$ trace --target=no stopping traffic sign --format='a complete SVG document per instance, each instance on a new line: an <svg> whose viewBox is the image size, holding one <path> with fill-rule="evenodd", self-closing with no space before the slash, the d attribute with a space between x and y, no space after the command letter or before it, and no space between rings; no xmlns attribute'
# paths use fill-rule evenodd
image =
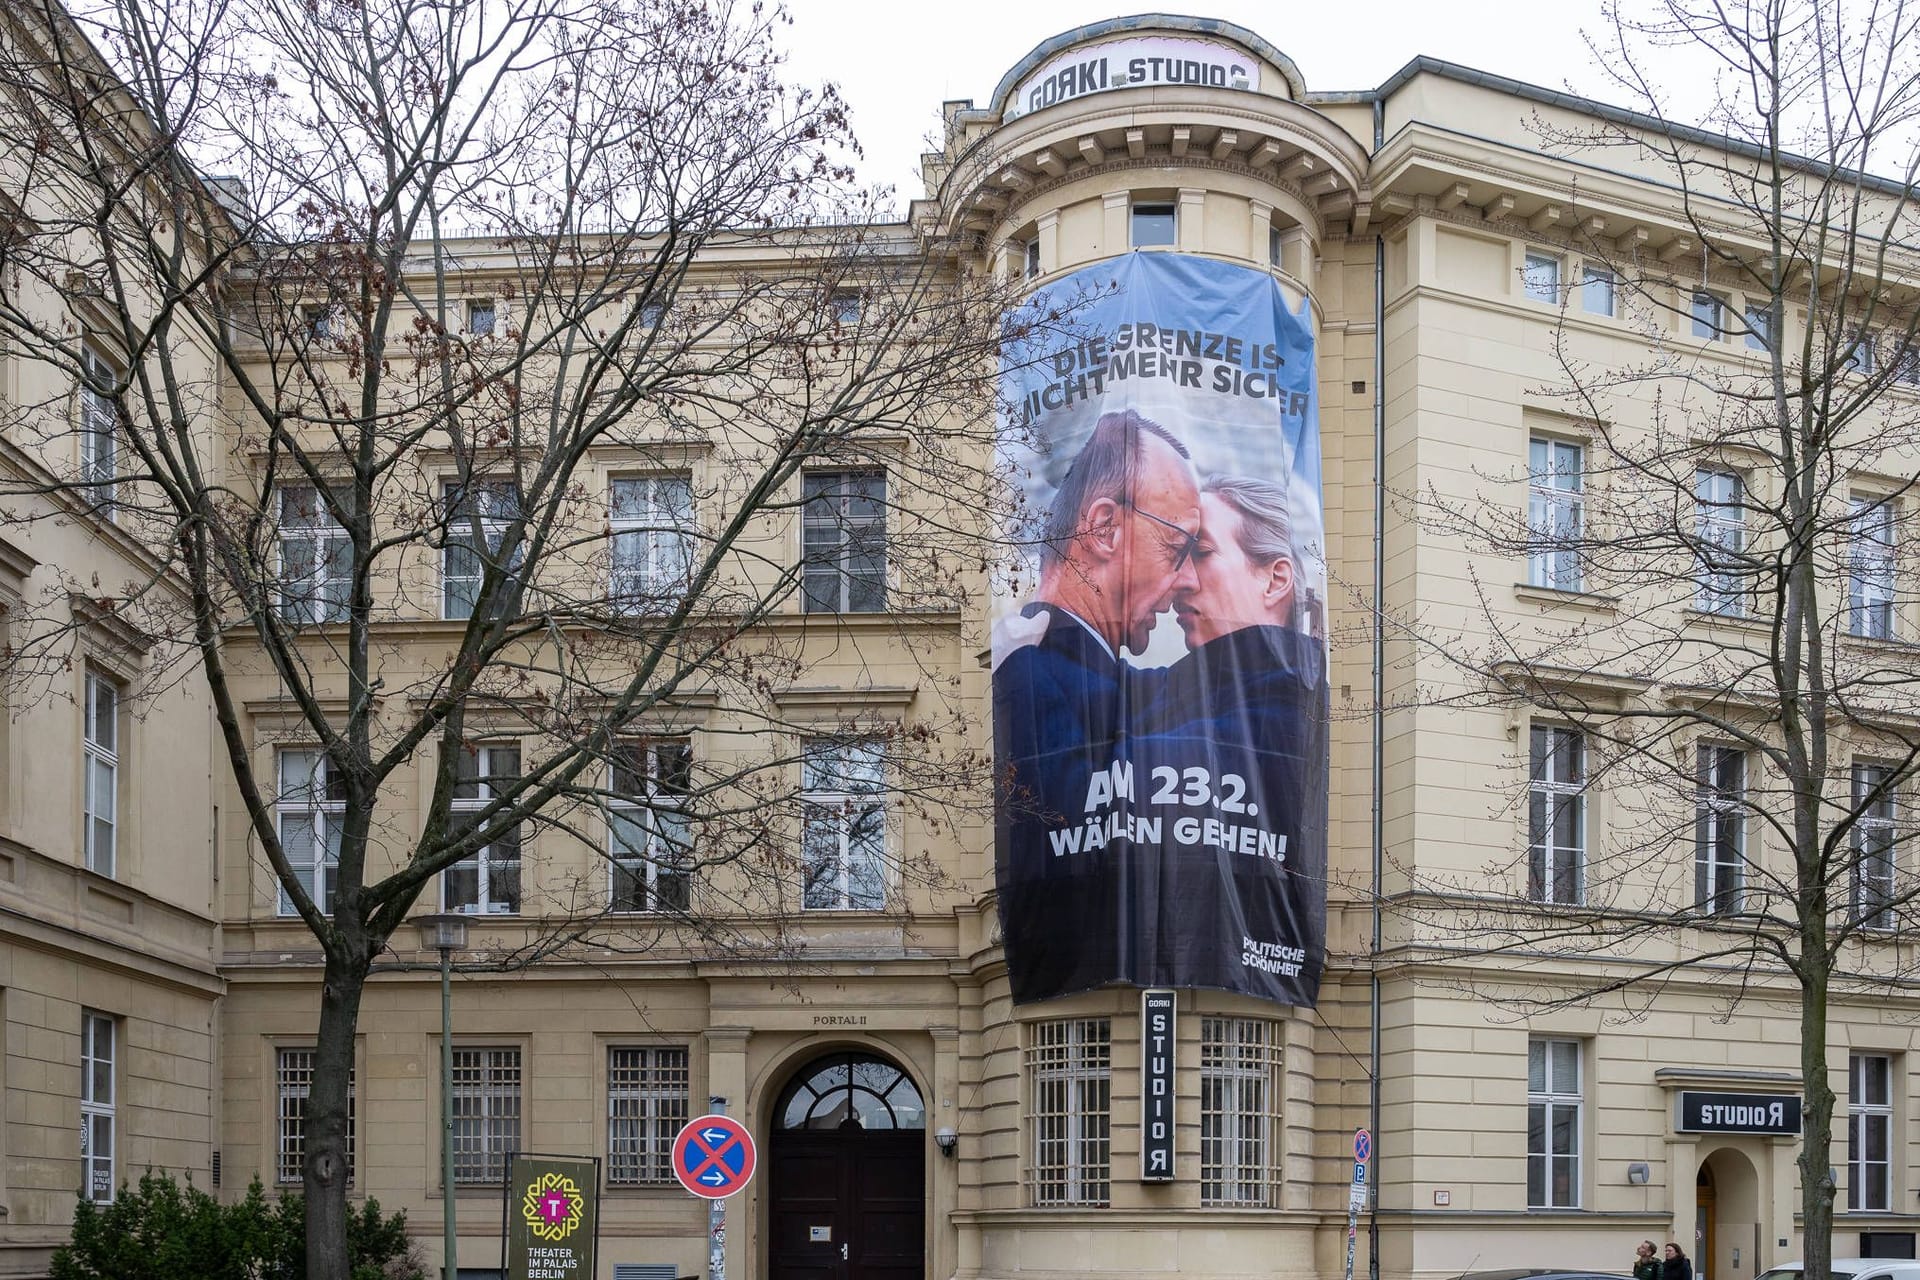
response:
<svg viewBox="0 0 1920 1280"><path fill-rule="evenodd" d="M707 1199L723 1199L744 1188L754 1173L757 1161L756 1151L750 1134L740 1122L725 1115L710 1114L693 1119L677 1135L672 1148L672 1162L676 1179L691 1193Z"/></svg>

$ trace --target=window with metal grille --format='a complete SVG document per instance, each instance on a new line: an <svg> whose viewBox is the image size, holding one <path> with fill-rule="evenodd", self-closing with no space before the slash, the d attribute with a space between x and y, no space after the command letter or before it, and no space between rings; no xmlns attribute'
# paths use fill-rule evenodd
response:
<svg viewBox="0 0 1920 1280"><path fill-rule="evenodd" d="M1202 1205L1271 1207L1278 1184L1277 1167L1281 1060L1277 1023L1263 1019L1208 1017L1201 1022L1201 1192Z"/></svg>
<svg viewBox="0 0 1920 1280"><path fill-rule="evenodd" d="M1111 1028L1107 1018L1046 1021L1030 1024L1027 1063L1031 1096L1029 1124L1032 1139L1031 1189L1034 1205L1106 1206L1110 1197Z"/></svg>
<svg viewBox="0 0 1920 1280"><path fill-rule="evenodd" d="M1535 586L1572 591L1584 589L1580 549L1584 509L1584 465L1582 445L1572 442L1536 437L1529 443L1529 583Z"/></svg>
<svg viewBox="0 0 1920 1280"><path fill-rule="evenodd" d="M690 1080L689 1053L685 1046L635 1047L613 1046L608 1049L608 1152L607 1175L610 1184L673 1183L671 1148L676 1135L689 1119Z"/></svg>
<svg viewBox="0 0 1920 1280"><path fill-rule="evenodd" d="M1528 1208L1578 1208L1580 1204L1580 1144L1582 1099L1581 1046L1578 1041L1537 1039L1528 1042Z"/></svg>
<svg viewBox="0 0 1920 1280"><path fill-rule="evenodd" d="M306 1106L313 1082L316 1051L311 1048L282 1048L277 1051L278 1142L276 1168L278 1181L286 1185L302 1182L305 1156ZM346 1163L349 1180L353 1177L355 1153L355 1073L350 1067L348 1081L348 1103L346 1135Z"/></svg>
<svg viewBox="0 0 1920 1280"><path fill-rule="evenodd" d="M520 908L521 835L518 823L497 832L493 839L451 866L442 875L443 911L481 914L515 914ZM489 806L520 777L520 753L517 745L467 745L461 747L451 805L450 823L455 832L471 828Z"/></svg>
<svg viewBox="0 0 1920 1280"><path fill-rule="evenodd" d="M1887 640L1894 637L1895 552L1894 507L1888 499L1874 497L1856 497L1851 500L1848 561L1849 589L1849 630L1852 635Z"/></svg>
<svg viewBox="0 0 1920 1280"><path fill-rule="evenodd" d="M882 471L810 472L803 479L802 535L804 611L811 612L879 612L885 608L887 571L886 478Z"/></svg>
<svg viewBox="0 0 1920 1280"><path fill-rule="evenodd" d="M1852 783L1856 820L1852 835L1853 872L1851 897L1854 917L1863 927L1879 929L1892 927L1891 907L1895 885L1896 795L1892 780L1895 771L1887 765L1858 763L1852 766Z"/></svg>
<svg viewBox="0 0 1920 1280"><path fill-rule="evenodd" d="M454 1144L454 1181L458 1183L499 1183L504 1177L508 1154L520 1148L521 1112L521 1051L517 1048L455 1048L453 1055L452 1117Z"/></svg>
<svg viewBox="0 0 1920 1280"><path fill-rule="evenodd" d="M112 879L117 869L118 723L119 688L110 679L89 670L84 681L83 750L84 789L83 836L85 862L88 870Z"/></svg>
<svg viewBox="0 0 1920 1280"><path fill-rule="evenodd" d="M607 804L612 872L610 909L619 912L687 911L690 907L692 867L692 830L685 806L691 779L691 749L685 738L620 744L616 749Z"/></svg>
<svg viewBox="0 0 1920 1280"><path fill-rule="evenodd" d="M1853 1211L1886 1211L1891 1208L1892 1058L1888 1055L1851 1053L1848 1110L1848 1210Z"/></svg>
<svg viewBox="0 0 1920 1280"><path fill-rule="evenodd" d="M1695 824L1696 862L1696 903L1701 910L1713 914L1734 914L1741 910L1744 879L1744 828L1745 754L1737 747L1702 744L1697 749L1696 815Z"/></svg>
<svg viewBox="0 0 1920 1280"><path fill-rule="evenodd" d="M81 1198L98 1203L112 1202L116 1189L117 1053L117 1020L111 1015L83 1009L81 1019L80 1152L82 1169Z"/></svg>
<svg viewBox="0 0 1920 1280"><path fill-rule="evenodd" d="M805 860L804 908L827 910L883 910L886 905L886 810L883 747L880 738L817 738L804 742L802 764L803 848Z"/></svg>
<svg viewBox="0 0 1920 1280"><path fill-rule="evenodd" d="M1747 612L1741 560L1745 547L1745 518L1741 479L1736 473L1702 468L1696 475L1696 607L1703 612L1735 617Z"/></svg>
<svg viewBox="0 0 1920 1280"><path fill-rule="evenodd" d="M1585 790L1585 738L1577 729L1537 724L1530 727L1529 772L1529 857L1527 897L1533 901L1577 905L1583 894Z"/></svg>

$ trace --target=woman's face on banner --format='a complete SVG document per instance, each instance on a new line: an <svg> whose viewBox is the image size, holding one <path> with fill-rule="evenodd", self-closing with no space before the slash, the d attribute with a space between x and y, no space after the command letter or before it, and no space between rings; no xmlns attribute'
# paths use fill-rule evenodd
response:
<svg viewBox="0 0 1920 1280"><path fill-rule="evenodd" d="M1201 495L1201 544L1195 556L1196 587L1175 595L1176 616L1191 648L1245 627L1271 623L1268 590L1272 577L1271 567L1253 563L1242 549L1240 539L1241 517L1231 506L1210 492Z"/></svg>

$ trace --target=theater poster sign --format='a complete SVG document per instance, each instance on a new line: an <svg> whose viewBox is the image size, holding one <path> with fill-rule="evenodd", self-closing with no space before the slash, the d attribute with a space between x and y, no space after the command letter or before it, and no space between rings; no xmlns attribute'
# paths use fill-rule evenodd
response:
<svg viewBox="0 0 1920 1280"><path fill-rule="evenodd" d="M508 1280L595 1280L598 1224L599 1163L596 1158L513 1154L509 1160L506 1209L504 1274Z"/></svg>
<svg viewBox="0 0 1920 1280"><path fill-rule="evenodd" d="M1090 267L1053 284L1008 321L997 460L1012 489L1007 558L994 579L992 676L996 769L996 885L1013 997L1023 1003L1106 985L1222 988L1297 1006L1315 1003L1324 954L1327 781L1326 582L1312 327L1304 302L1295 310L1269 273L1193 256L1147 251Z"/></svg>

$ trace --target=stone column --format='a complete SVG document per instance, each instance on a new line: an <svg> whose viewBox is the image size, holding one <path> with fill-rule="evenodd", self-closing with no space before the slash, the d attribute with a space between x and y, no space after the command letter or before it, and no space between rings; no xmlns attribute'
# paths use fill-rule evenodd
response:
<svg viewBox="0 0 1920 1280"><path fill-rule="evenodd" d="M757 1270L752 1244L765 1217L768 1188L765 1160L768 1135L756 1128L752 1101L748 1096L746 1050L751 1031L743 1026L712 1026L706 1031L708 1096L725 1097L727 1114L739 1120L753 1134L761 1163L745 1193L730 1197L727 1203L725 1261L728 1280L745 1280Z"/></svg>

